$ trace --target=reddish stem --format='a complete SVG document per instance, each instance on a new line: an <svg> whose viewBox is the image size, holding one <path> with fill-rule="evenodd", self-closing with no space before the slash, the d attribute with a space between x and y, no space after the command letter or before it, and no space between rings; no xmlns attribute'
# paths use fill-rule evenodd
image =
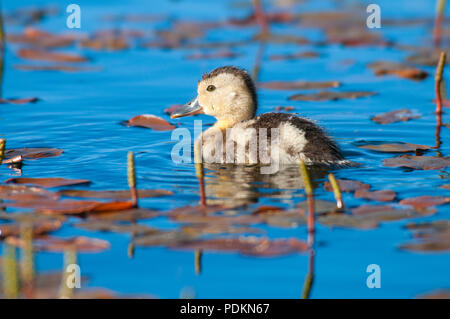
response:
<svg viewBox="0 0 450 319"><path fill-rule="evenodd" d="M313 246L314 241L314 237L315 227L314 222L315 224L315 215L314 217L315 212L314 203L314 199L313 194L309 194L311 195L307 195L308 216L307 218L308 238L308 243Z"/></svg>
<svg viewBox="0 0 450 319"><path fill-rule="evenodd" d="M264 12L264 10L262 6L261 0L253 0L254 6L254 11L257 22L259 25L263 34L268 34L269 32L269 26L267 18Z"/></svg>

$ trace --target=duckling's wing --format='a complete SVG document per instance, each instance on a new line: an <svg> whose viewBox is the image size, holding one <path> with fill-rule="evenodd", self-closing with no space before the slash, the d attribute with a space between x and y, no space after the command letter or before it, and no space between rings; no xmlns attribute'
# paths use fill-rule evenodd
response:
<svg viewBox="0 0 450 319"><path fill-rule="evenodd" d="M312 163L324 163L329 164L341 162L344 158L340 149L336 143L325 133L323 129L307 119L301 118L292 114L271 112L263 114L251 121L251 127L257 128L268 128L268 139L270 139L270 128L280 128L280 157L284 156L289 157L289 162L297 162L301 160ZM283 162L283 158L279 159Z"/></svg>

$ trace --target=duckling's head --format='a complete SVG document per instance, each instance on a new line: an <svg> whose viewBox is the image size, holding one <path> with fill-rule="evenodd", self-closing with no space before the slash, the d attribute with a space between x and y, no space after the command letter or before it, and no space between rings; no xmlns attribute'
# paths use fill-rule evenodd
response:
<svg viewBox="0 0 450 319"><path fill-rule="evenodd" d="M198 82L198 96L193 100L176 111L170 116L173 118L202 113L213 116L218 120L217 126L223 128L230 127L239 122L253 118L255 115L257 107L257 100L255 86L249 74L245 70L232 66L224 66L216 69L209 73L203 75L202 79Z"/></svg>

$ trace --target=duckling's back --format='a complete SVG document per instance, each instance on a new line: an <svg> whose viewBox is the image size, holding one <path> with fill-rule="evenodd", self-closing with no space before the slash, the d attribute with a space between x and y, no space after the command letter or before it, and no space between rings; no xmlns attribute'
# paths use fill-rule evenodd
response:
<svg viewBox="0 0 450 319"><path fill-rule="evenodd" d="M255 128L258 133L260 128L267 128L267 142L271 143L271 128L278 128L279 140L278 148L279 152L278 155L280 163L293 163L297 164L301 159L307 163L334 164L343 164L345 161L341 151L335 142L329 137L325 133L319 126L310 121L292 114L271 112L263 114L242 124L245 128Z"/></svg>

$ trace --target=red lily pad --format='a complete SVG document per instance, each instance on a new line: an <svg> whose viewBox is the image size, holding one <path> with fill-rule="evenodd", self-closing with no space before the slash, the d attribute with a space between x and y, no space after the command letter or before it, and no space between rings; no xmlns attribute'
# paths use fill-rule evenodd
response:
<svg viewBox="0 0 450 319"><path fill-rule="evenodd" d="M372 117L371 120L379 124L387 124L399 122L403 122L408 121L412 119L417 119L421 117L421 115L416 113L413 113L411 110L407 109L401 109L399 110L391 111L386 113L380 114Z"/></svg>
<svg viewBox="0 0 450 319"><path fill-rule="evenodd" d="M406 228L412 231L415 238L415 240L401 245L399 249L415 252L438 252L450 251L450 221L446 220L439 220L428 223L411 223L406 226Z"/></svg>
<svg viewBox="0 0 450 319"><path fill-rule="evenodd" d="M450 166L450 157L419 156L402 155L396 157L383 160L383 165L389 167L405 167L415 169L431 170L438 169L442 169L446 167Z"/></svg>
<svg viewBox="0 0 450 319"><path fill-rule="evenodd" d="M36 29L32 27L27 27L22 34L7 34L6 37L7 41L13 43L19 43L32 45L33 47L48 48L56 48L69 46L73 44L77 37L68 34L58 35L54 34L44 31Z"/></svg>
<svg viewBox="0 0 450 319"><path fill-rule="evenodd" d="M16 185L0 185L0 199L7 200L23 201L48 200L57 200L59 197L59 195L55 193L49 191L38 187L30 187L23 185Z"/></svg>
<svg viewBox="0 0 450 319"><path fill-rule="evenodd" d="M130 126L135 126L148 128L153 129L157 131L164 131L173 130L176 126L171 124L165 120L159 117L153 115L147 114L143 114L145 115L139 115L132 118L128 121L124 122L125 125Z"/></svg>

